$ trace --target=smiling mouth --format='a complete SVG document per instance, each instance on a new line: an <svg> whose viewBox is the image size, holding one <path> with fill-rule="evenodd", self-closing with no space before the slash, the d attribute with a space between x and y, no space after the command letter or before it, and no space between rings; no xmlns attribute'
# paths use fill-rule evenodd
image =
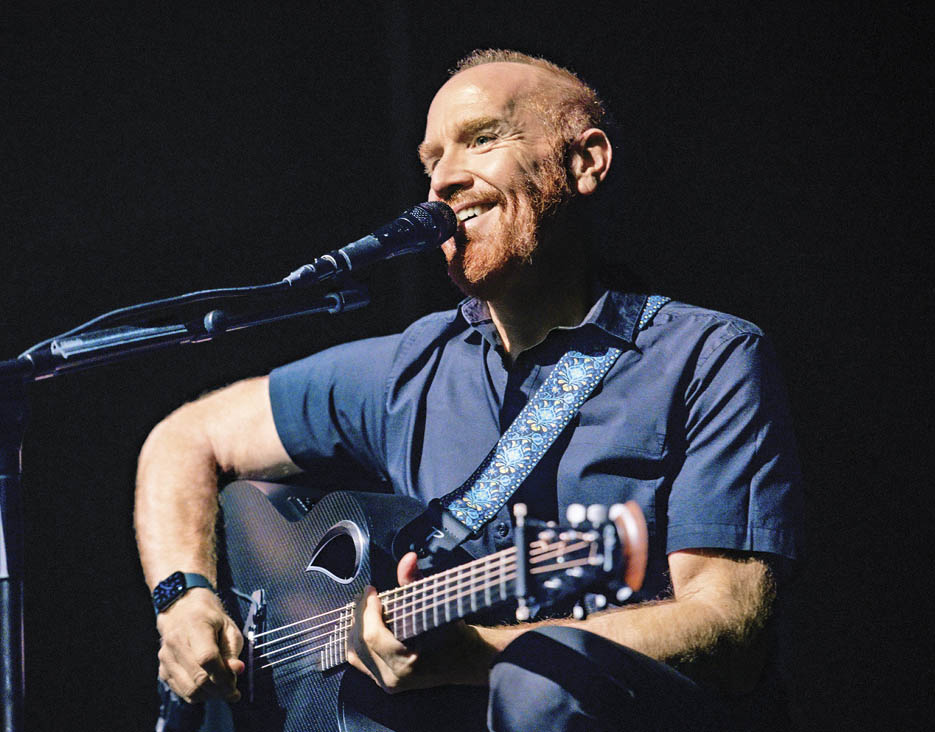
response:
<svg viewBox="0 0 935 732"><path fill-rule="evenodd" d="M466 207L458 211L456 215L459 223L463 223L488 211L494 207L495 203L481 203L472 206Z"/></svg>

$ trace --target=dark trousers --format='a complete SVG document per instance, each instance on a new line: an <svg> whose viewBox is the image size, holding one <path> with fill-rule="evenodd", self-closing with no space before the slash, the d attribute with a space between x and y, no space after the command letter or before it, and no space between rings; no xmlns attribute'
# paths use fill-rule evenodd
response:
<svg viewBox="0 0 935 732"><path fill-rule="evenodd" d="M567 626L547 626L521 635L498 656L492 669L487 725L492 732L597 732L649 730L659 731L688 730L723 732L734 728L726 709L717 697L674 669L623 646L611 642L591 633Z"/></svg>
<svg viewBox="0 0 935 732"><path fill-rule="evenodd" d="M566 626L546 626L520 635L494 660L489 690L478 687L445 687L388 696L364 675L351 671L345 677L346 688L355 702L341 715L352 732L480 732L486 727L492 732L672 732L686 730L693 732L748 730L753 727L733 721L719 698L669 666L589 632ZM231 730L230 713L224 703L209 704L201 731ZM167 726L164 730L198 729L198 722L192 727Z"/></svg>

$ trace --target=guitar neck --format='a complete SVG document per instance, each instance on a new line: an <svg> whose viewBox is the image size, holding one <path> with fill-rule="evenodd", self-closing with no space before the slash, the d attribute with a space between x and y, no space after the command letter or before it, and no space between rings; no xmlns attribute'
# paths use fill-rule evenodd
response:
<svg viewBox="0 0 935 732"><path fill-rule="evenodd" d="M469 614L490 608L514 597L517 565L515 546L380 594L385 622L397 638L403 640L417 636L448 623L458 620ZM346 661L348 630L351 624L354 606L349 605L342 610L342 615L332 636L322 651L319 664L322 670L334 667Z"/></svg>

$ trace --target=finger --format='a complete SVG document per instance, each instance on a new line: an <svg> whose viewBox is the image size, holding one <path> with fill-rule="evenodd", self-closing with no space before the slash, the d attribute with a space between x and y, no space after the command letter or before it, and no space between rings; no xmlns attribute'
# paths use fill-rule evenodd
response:
<svg viewBox="0 0 935 732"><path fill-rule="evenodd" d="M367 674L387 692L400 691L401 677L394 666L403 665L410 651L398 641L383 622L381 601L375 589L368 587L355 609L355 624L357 628L357 655Z"/></svg>
<svg viewBox="0 0 935 732"><path fill-rule="evenodd" d="M168 683L174 692L186 702L193 703L200 701L206 696L202 685L208 681L208 675L202 670L192 671L197 667L184 659L191 653L186 649L184 653L179 650L182 646L174 645L164 640L158 655L159 661L159 676Z"/></svg>
<svg viewBox="0 0 935 732"><path fill-rule="evenodd" d="M363 598L360 604L361 610L361 635L364 641L371 650L386 658L389 654L405 651L405 646L397 640L384 621L382 603L376 590L372 586L365 589Z"/></svg>
<svg viewBox="0 0 935 732"><path fill-rule="evenodd" d="M407 552L401 559L397 567L398 583L401 585L405 585L422 578L417 565L418 557L415 552Z"/></svg>
<svg viewBox="0 0 935 732"><path fill-rule="evenodd" d="M217 627L210 623L202 623L193 626L193 632L189 637L191 655L195 663L202 669L207 672L214 682L228 685L234 683L234 677L226 662L221 646L227 644L222 641L223 635L223 627Z"/></svg>
<svg viewBox="0 0 935 732"><path fill-rule="evenodd" d="M186 643L177 643L173 645L174 656L179 669L172 669L173 676L181 688L180 694L193 700L199 700L211 695L228 696L235 692L236 677L222 657L219 645L219 630L214 624L207 622L198 622L190 626Z"/></svg>
<svg viewBox="0 0 935 732"><path fill-rule="evenodd" d="M375 683L382 685L378 670L373 660L371 651L362 637L364 622L363 614L368 591L373 591L372 587L366 587L355 605L351 626L348 637L346 656L349 663L356 668L370 677Z"/></svg>
<svg viewBox="0 0 935 732"><path fill-rule="evenodd" d="M226 621L220 637L220 654L233 676L232 680L233 688L227 697L227 701L239 701L241 694L236 688L236 679L245 669L245 663L239 658L243 645L243 637L241 633L232 622Z"/></svg>

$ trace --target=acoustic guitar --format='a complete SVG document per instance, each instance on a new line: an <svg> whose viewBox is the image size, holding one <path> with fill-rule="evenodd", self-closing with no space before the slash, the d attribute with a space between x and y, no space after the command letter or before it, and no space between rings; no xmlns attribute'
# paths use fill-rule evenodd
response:
<svg viewBox="0 0 935 732"><path fill-rule="evenodd" d="M389 695L346 663L347 639L357 598L368 583L379 589L387 625L400 640L412 639L459 619L478 617L491 608L513 605L517 621L588 592L611 592L621 599L641 585L647 557L646 525L635 501L610 508L571 506L567 526L527 519L521 503L516 508L516 546L463 562L401 587L394 587L397 561L393 548L397 533L425 510L415 499L389 494L346 491L328 492L258 481L237 481L222 490L219 534L221 595L231 616L243 625L245 672L238 683L244 698L229 707L221 701L188 706L164 685L158 732L226 731L411 732L448 729L439 719L439 709L459 716L460 729L485 729L486 690L467 687L447 687Z"/></svg>

